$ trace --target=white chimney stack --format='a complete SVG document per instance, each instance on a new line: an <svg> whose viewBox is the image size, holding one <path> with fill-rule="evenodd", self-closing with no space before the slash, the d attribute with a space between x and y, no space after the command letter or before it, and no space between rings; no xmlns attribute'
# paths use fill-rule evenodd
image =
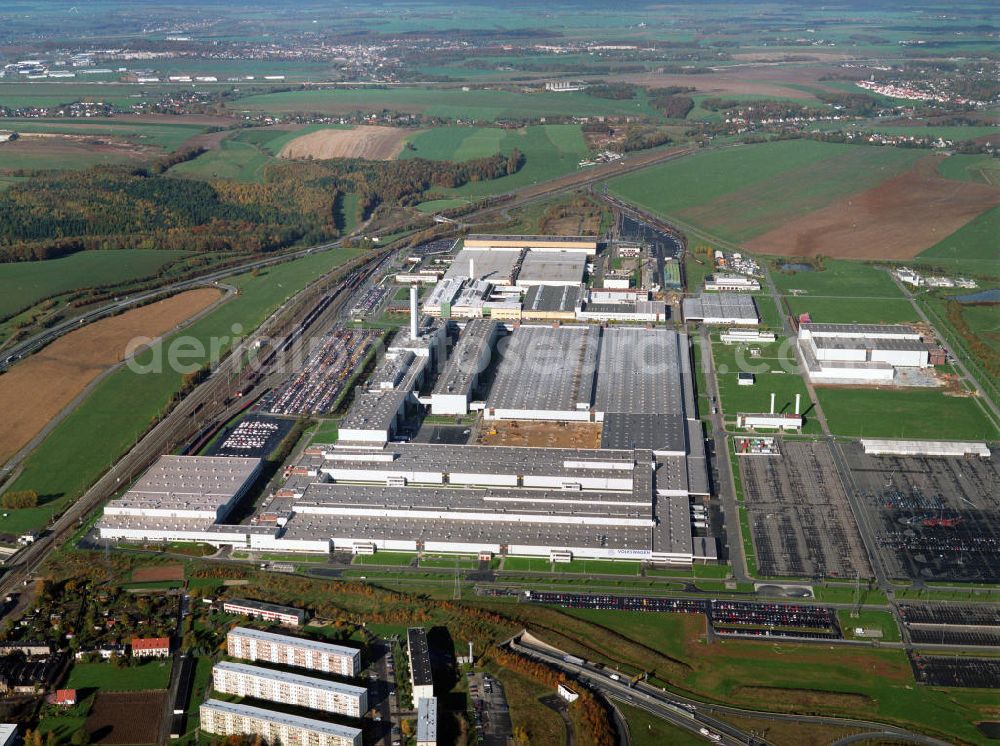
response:
<svg viewBox="0 0 1000 746"><path fill-rule="evenodd" d="M772 392L770 396L770 414L774 415L775 411L775 393Z"/></svg>
<svg viewBox="0 0 1000 746"><path fill-rule="evenodd" d="M417 340L419 335L418 330L417 288L416 284L411 284L410 291L410 334L413 341Z"/></svg>
<svg viewBox="0 0 1000 746"><path fill-rule="evenodd" d="M795 414L798 415L800 414L800 404L801 394L796 394L795 403Z"/></svg>
<svg viewBox="0 0 1000 746"><path fill-rule="evenodd" d="M474 258L470 257L469 262L469 276L472 281L476 279L474 267Z"/></svg>

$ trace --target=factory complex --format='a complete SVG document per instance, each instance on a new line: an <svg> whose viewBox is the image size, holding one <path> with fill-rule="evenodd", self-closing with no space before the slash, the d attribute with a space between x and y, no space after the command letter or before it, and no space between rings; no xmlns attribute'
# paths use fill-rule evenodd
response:
<svg viewBox="0 0 1000 746"><path fill-rule="evenodd" d="M691 497L710 493L703 434L695 406L687 336L665 328L515 325L480 318L467 322L447 355L449 329L446 321L413 315L409 329L401 330L343 418L337 443L309 445L287 472L286 482L265 498L248 524L224 524L225 512L194 516L176 511L170 484L162 490L171 509L124 515L118 501L127 506L138 499L130 493L109 506L97 527L102 539L138 541L190 541L267 551L371 553L380 549L533 556L562 560L574 557L619 558L684 565L717 560L714 537L694 537ZM434 413L459 415L482 410L484 421L533 421L557 428L580 423L601 427L600 448L521 447L397 442L400 426L425 405ZM231 484L227 494L244 492L257 476L252 464L245 464L243 484ZM230 467L186 456L193 471Z"/></svg>
<svg viewBox="0 0 1000 746"><path fill-rule="evenodd" d="M919 332L907 325L802 323L799 328L797 344L805 364L806 373L813 383L852 383L893 384L899 368L914 368L921 369L930 367L930 345L923 340Z"/></svg>

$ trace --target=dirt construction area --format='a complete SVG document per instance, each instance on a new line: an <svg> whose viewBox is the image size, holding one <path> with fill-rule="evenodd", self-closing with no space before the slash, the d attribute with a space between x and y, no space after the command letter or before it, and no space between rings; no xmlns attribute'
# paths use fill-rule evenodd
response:
<svg viewBox="0 0 1000 746"><path fill-rule="evenodd" d="M154 565L142 567L135 569L132 574L132 582L151 582L184 581L184 566L177 564L173 565Z"/></svg>
<svg viewBox="0 0 1000 746"><path fill-rule="evenodd" d="M370 160L391 160L397 157L402 150L405 140L415 134L414 130L389 127L361 125L346 129L323 129L305 134L287 143L279 153L279 157L290 159L311 158L315 159L360 158Z"/></svg>
<svg viewBox="0 0 1000 746"><path fill-rule="evenodd" d="M920 160L908 171L873 188L840 200L827 207L808 213L746 243L746 248L751 251L784 256L824 256L852 259L908 259L935 245L984 211L1000 204L1000 190L987 185L946 179L937 174L938 155Z"/></svg>
<svg viewBox="0 0 1000 746"><path fill-rule="evenodd" d="M479 445L488 445L557 448L576 448L593 449L600 448L602 426L598 423L563 422L513 421L483 422L477 441Z"/></svg>
<svg viewBox="0 0 1000 746"><path fill-rule="evenodd" d="M93 707L84 725L93 744L125 745L153 744L158 742L167 694L166 690L153 690L134 692L101 692L97 694Z"/></svg>
<svg viewBox="0 0 1000 746"><path fill-rule="evenodd" d="M0 464L5 462L22 448L104 371L122 360L129 342L139 336L156 338L215 303L221 296L219 289L206 288L185 292L117 316L100 320L63 336L34 355L16 364L0 377L0 410L4 418L4 426L0 430Z"/></svg>

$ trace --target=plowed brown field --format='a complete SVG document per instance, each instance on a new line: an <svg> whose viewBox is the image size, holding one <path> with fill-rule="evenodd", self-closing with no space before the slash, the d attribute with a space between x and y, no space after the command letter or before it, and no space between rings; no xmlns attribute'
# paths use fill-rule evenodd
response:
<svg viewBox="0 0 1000 746"><path fill-rule="evenodd" d="M936 173L939 156L930 156L917 162L910 170L873 188L840 200L827 207L808 213L746 243L749 251L786 256L814 256L819 254L836 258L865 259L909 259L937 243L986 210L1000 204L1000 190L987 185L945 179Z"/></svg>
<svg viewBox="0 0 1000 746"><path fill-rule="evenodd" d="M407 138L415 134L414 130L390 127L361 125L348 129L323 129L305 134L287 143L280 151L279 157L293 159L307 158L322 159L347 158L361 158L371 160L392 160L400 153Z"/></svg>
<svg viewBox="0 0 1000 746"><path fill-rule="evenodd" d="M139 336L157 338L212 304L220 298L220 290L205 288L185 292L117 316L101 320L64 335L34 355L15 365L0 377L0 410L3 414L3 425L0 429L0 465L19 451L100 374L123 359L129 341Z"/></svg>

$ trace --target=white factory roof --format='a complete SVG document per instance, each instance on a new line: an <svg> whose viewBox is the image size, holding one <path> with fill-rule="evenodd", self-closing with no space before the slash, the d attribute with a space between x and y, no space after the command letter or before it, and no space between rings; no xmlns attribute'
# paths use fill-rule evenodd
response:
<svg viewBox="0 0 1000 746"><path fill-rule="evenodd" d="M491 283L501 285L512 284L514 272L521 256L521 250L462 249L455 257L451 265L445 275L445 279L457 278L486 280ZM472 263L472 270L476 276L470 276L470 259Z"/></svg>
<svg viewBox="0 0 1000 746"><path fill-rule="evenodd" d="M229 672L234 674L255 677L277 682L291 686L299 686L317 689L348 696L359 696L367 693L367 688L329 680L292 673L264 667L227 661L222 661L215 664L214 669Z"/></svg>
<svg viewBox="0 0 1000 746"><path fill-rule="evenodd" d="M814 337L821 336L861 337L872 336L893 337L919 339L919 335L913 327L906 325L861 324L849 323L821 323L807 322L800 325L800 329L811 333Z"/></svg>
<svg viewBox="0 0 1000 746"><path fill-rule="evenodd" d="M974 455L986 458L990 458L990 450L985 442L935 441L903 440L873 439L862 439L861 444L866 454L877 455L961 457L968 455Z"/></svg>
<svg viewBox="0 0 1000 746"><path fill-rule="evenodd" d="M731 293L703 293L699 296L683 299L683 315L686 320L702 320L708 323L749 323L756 324L759 318L754 301L753 296Z"/></svg>
<svg viewBox="0 0 1000 746"><path fill-rule="evenodd" d="M228 505L245 487L248 481L255 476L262 462L259 458L207 456L187 456L165 455L160 457L120 499L112 501L106 508L106 513L147 509L170 510L196 510L213 512Z"/></svg>
<svg viewBox="0 0 1000 746"><path fill-rule="evenodd" d="M534 285L577 285L583 282L587 260L586 253L557 251L551 252L529 251L523 260L517 276L517 285L523 287Z"/></svg>
<svg viewBox="0 0 1000 746"><path fill-rule="evenodd" d="M319 720L287 714L283 712L213 699L209 699L201 706L242 717L255 718L285 725L295 728L307 730L342 738L355 739L362 733L360 729Z"/></svg>
<svg viewBox="0 0 1000 746"><path fill-rule="evenodd" d="M228 632L232 635L236 635L269 643L289 645L311 650L326 654L333 655L353 657L360 654L359 650L355 648L303 638L243 627L235 627Z"/></svg>

